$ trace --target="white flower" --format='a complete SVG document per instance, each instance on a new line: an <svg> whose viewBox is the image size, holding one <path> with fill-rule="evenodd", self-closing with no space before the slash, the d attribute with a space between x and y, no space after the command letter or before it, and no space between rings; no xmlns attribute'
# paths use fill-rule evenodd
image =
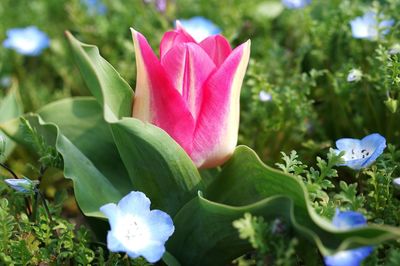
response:
<svg viewBox="0 0 400 266"><path fill-rule="evenodd" d="M50 43L50 41L47 35L34 26L29 26L31 27L9 29L7 32L7 39L3 43L4 48L14 49L18 53L24 55L32 56L36 56L40 54L42 50L48 47Z"/></svg>
<svg viewBox="0 0 400 266"><path fill-rule="evenodd" d="M272 99L272 95L269 93L263 90L261 92L260 90L259 97L260 101L264 102L271 101Z"/></svg>
<svg viewBox="0 0 400 266"><path fill-rule="evenodd" d="M350 82L357 82L361 80L363 73L358 69L351 69L347 77L347 81Z"/></svg>
<svg viewBox="0 0 400 266"><path fill-rule="evenodd" d="M107 236L107 245L109 250L113 252L126 252L131 258L135 258L142 256L151 263L153 263L161 259L165 251L164 244L174 232L174 226L171 217L165 212L158 210L150 210L150 201L144 193L133 191L119 201L118 205L111 203L104 205L100 209L109 220L111 228Z"/></svg>
<svg viewBox="0 0 400 266"><path fill-rule="evenodd" d="M371 11L366 13L361 17L358 17L349 22L351 27L353 37L356 38L373 40L377 39L383 35L387 34L389 32L389 28L394 25L394 20L384 20L380 21L377 14Z"/></svg>
<svg viewBox="0 0 400 266"><path fill-rule="evenodd" d="M282 0L283 5L290 9L298 9L303 8L311 3L311 0Z"/></svg>

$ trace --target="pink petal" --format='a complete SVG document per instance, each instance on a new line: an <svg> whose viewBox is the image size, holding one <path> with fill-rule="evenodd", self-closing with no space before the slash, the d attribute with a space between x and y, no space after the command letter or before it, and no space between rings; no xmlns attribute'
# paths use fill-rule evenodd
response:
<svg viewBox="0 0 400 266"><path fill-rule="evenodd" d="M240 91L246 69L248 64L250 53L250 40L235 49L222 64L218 70L207 80L203 88L203 102L197 122L193 140L193 149L191 156L197 166L203 168L207 168L217 166L222 164L230 157L233 152L237 142L239 119L239 105Z"/></svg>
<svg viewBox="0 0 400 266"><path fill-rule="evenodd" d="M137 79L132 116L146 122L152 123L166 131L177 143L181 145L189 155L192 149L192 139L195 126L194 120L183 99L177 90L173 86L155 54L142 34L131 29L134 40L137 69Z"/></svg>
<svg viewBox="0 0 400 266"><path fill-rule="evenodd" d="M213 60L217 67L220 66L229 55L232 51L232 50L229 43L223 36L219 35L214 35L208 37L200 43L200 45Z"/></svg>
<svg viewBox="0 0 400 266"><path fill-rule="evenodd" d="M178 44L192 42L196 43L196 41L192 38L190 34L188 33L181 27L181 28L171 31L166 32L163 37L160 44L160 58L161 58L173 47Z"/></svg>
<svg viewBox="0 0 400 266"><path fill-rule="evenodd" d="M196 120L201 106L202 96L203 94L202 87L206 80L215 69L215 64L198 44L192 43L184 43L180 44L177 44L164 55L161 60L161 64L166 71L175 88L177 89L182 96L194 118Z"/></svg>

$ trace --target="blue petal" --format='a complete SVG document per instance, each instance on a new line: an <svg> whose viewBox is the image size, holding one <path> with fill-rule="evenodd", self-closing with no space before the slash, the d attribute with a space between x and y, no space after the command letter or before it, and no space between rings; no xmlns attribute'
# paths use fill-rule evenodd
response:
<svg viewBox="0 0 400 266"><path fill-rule="evenodd" d="M111 229L114 229L116 225L116 222L120 217L119 211L116 204L112 203L110 203L100 207L100 211L103 212L108 219L110 224Z"/></svg>
<svg viewBox="0 0 400 266"><path fill-rule="evenodd" d="M154 263L160 260L165 252L165 248L163 243L155 242L153 242L144 249L141 250L140 253L148 262L153 263Z"/></svg>
<svg viewBox="0 0 400 266"><path fill-rule="evenodd" d="M290 9L297 9L302 8L310 4L311 2L311 0L282 0L282 4L285 6Z"/></svg>
<svg viewBox="0 0 400 266"><path fill-rule="evenodd" d="M109 231L107 235L107 247L110 251L115 252L124 252L127 250L114 235L112 231ZM138 257L138 256L139 255L135 256Z"/></svg>
<svg viewBox="0 0 400 266"><path fill-rule="evenodd" d="M147 223L148 225L151 230L152 239L163 243L167 241L169 237L173 234L175 228L174 227L173 222L170 216L166 213L162 211L158 210L152 210L147 218Z"/></svg>
<svg viewBox="0 0 400 266"><path fill-rule="evenodd" d="M360 146L360 140L351 138L343 138L336 141L336 147L341 151L348 151L355 148L359 148Z"/></svg>
<svg viewBox="0 0 400 266"><path fill-rule="evenodd" d="M373 163L383 152L386 147L386 139L382 136L379 134L375 133L364 137L361 141L361 147L365 149L373 150L374 151L372 155L363 163L362 167L367 167Z"/></svg>
<svg viewBox="0 0 400 266"><path fill-rule="evenodd" d="M132 191L127 195L120 200L118 204L118 208L124 213L128 213L137 216L145 217L149 214L150 210L150 205L151 203L144 193L140 192Z"/></svg>
<svg viewBox="0 0 400 266"><path fill-rule="evenodd" d="M337 210L335 215L332 221L333 225L338 228L345 229L356 227L364 226L367 222L367 221L364 216L360 213L352 211L346 211L342 212Z"/></svg>
<svg viewBox="0 0 400 266"><path fill-rule="evenodd" d="M363 247L351 250L341 251L331 256L325 256L324 259L326 266L359 266L364 259L372 252L372 247Z"/></svg>
<svg viewBox="0 0 400 266"><path fill-rule="evenodd" d="M3 46L7 48L13 49L17 52L23 55L35 56L40 54L43 49L49 47L50 40L45 33L41 31L35 26L29 26L31 27L23 28L9 29L7 32L7 39L3 42Z"/></svg>

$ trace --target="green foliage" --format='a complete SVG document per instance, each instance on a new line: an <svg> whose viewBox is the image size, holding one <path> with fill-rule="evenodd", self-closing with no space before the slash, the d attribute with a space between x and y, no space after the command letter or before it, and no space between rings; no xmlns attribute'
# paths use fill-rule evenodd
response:
<svg viewBox="0 0 400 266"><path fill-rule="evenodd" d="M313 203L314 207L318 213L326 217L330 218L333 216L335 207L331 201L328 192L335 188L335 184L331 181L338 176L337 170L333 168L344 161L341 158L343 152L338 154L332 149L330 149L326 160L319 157L316 158L316 165L317 169L313 167L309 167L298 160L299 157L296 151L292 151L289 156L282 152L282 159L285 163L275 163L279 168L286 173L292 174L296 176L305 183L310 199Z"/></svg>
<svg viewBox="0 0 400 266"><path fill-rule="evenodd" d="M37 223L31 222L26 214L22 213L13 213L9 207L7 199L4 198L0 200L0 216L1 224L0 235L2 240L0 246L0 262L10 265L37 265L41 263L59 263L73 262L88 265L93 261L94 253L88 246L88 233L86 229L80 228L75 234L74 231L75 226L66 220L57 217L51 224L41 208L41 214Z"/></svg>
<svg viewBox="0 0 400 266"><path fill-rule="evenodd" d="M63 163L62 158L55 148L55 147L46 143L45 138L37 132L37 130L30 125L29 121L22 117L20 118L21 122L20 124L21 126L21 133L22 137L27 144L31 146L33 150L37 153L39 157L38 161L41 165L42 169L46 169L50 167L62 168Z"/></svg>
<svg viewBox="0 0 400 266"><path fill-rule="evenodd" d="M126 256L116 253L104 252L104 248L101 243L94 243L92 234L84 225L78 226L74 223L60 216L61 209L54 205L50 204L50 210L54 220L50 221L42 205L39 209L39 218L36 222L25 213L25 207L22 195L14 192L9 189L1 181L0 186L1 191L0 208L0 265L39 265L43 264L56 265L125 265L145 266L150 265L143 258L131 259Z"/></svg>
<svg viewBox="0 0 400 266"><path fill-rule="evenodd" d="M233 222L233 226L238 230L240 239L248 240L251 245L257 252L256 254L250 254L251 258L241 257L238 262L239 265L265 265L266 262L268 265L285 266L295 265L296 261L296 251L295 249L298 242L296 238L289 239L285 231L285 226L280 219L276 219L273 223L268 223L264 221L263 217L254 217L249 213L245 213L244 217Z"/></svg>

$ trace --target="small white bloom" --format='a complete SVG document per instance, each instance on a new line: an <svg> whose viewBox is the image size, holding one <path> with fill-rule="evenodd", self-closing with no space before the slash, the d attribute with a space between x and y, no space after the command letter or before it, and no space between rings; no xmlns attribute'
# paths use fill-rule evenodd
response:
<svg viewBox="0 0 400 266"><path fill-rule="evenodd" d="M371 11L366 13L361 17L357 17L349 22L352 30L352 34L354 38L364 39L375 40L390 32L389 29L394 24L394 20L380 20L381 16L379 16L374 12Z"/></svg>
<svg viewBox="0 0 400 266"><path fill-rule="evenodd" d="M290 9L298 9L303 8L311 3L311 0L282 0L283 5Z"/></svg>
<svg viewBox="0 0 400 266"><path fill-rule="evenodd" d="M357 69L351 69L347 77L347 81L350 82L357 82L361 80L363 74L361 70Z"/></svg>
<svg viewBox="0 0 400 266"><path fill-rule="evenodd" d="M112 203L104 205L100 209L109 220L111 229L108 233L107 238L107 246L110 251L115 252L127 252L128 256L132 258L136 258L142 256L151 263L153 263L161 259L165 251L164 244L174 232L174 226L171 217L166 213L159 210L150 210L150 200L141 192L133 191L119 201L118 205Z"/></svg>
<svg viewBox="0 0 400 266"><path fill-rule="evenodd" d="M23 28L16 28L7 30L7 39L3 43L4 48L14 49L18 53L24 55L33 56L37 56L41 53L43 49L47 48L50 44L50 40L46 34L38 29L38 28L34 26Z"/></svg>
<svg viewBox="0 0 400 266"><path fill-rule="evenodd" d="M272 99L272 95L269 93L263 90L259 92L259 97L260 101L264 102L271 101Z"/></svg>
<svg viewBox="0 0 400 266"><path fill-rule="evenodd" d="M389 50L389 54L393 55L398 54L400 53L400 45L399 43L395 43L397 44L392 45L390 49Z"/></svg>
<svg viewBox="0 0 400 266"><path fill-rule="evenodd" d="M398 190L400 190L400 177L395 178L393 181L392 180L394 187Z"/></svg>

